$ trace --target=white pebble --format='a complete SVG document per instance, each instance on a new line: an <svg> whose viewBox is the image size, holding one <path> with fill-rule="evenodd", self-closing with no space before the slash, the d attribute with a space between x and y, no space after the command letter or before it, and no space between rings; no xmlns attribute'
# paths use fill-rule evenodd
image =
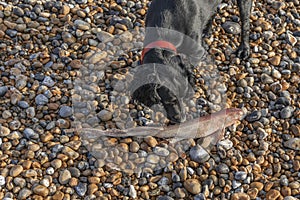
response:
<svg viewBox="0 0 300 200"><path fill-rule="evenodd" d="M0 186L6 185L5 184L5 177L1 175L0 176Z"/></svg>

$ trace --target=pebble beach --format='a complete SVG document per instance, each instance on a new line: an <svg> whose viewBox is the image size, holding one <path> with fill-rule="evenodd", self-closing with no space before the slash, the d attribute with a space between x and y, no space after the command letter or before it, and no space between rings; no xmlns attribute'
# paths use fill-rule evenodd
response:
<svg viewBox="0 0 300 200"><path fill-rule="evenodd" d="M206 86L208 81L199 68L195 69L197 80L196 91L192 100L187 103L188 120L225 108L237 107L243 109L245 116L239 123L226 129L224 139L212 147L209 153L203 153L200 139L188 139L171 146L167 140L150 136L142 138L134 137L88 137L72 128L74 123L86 128L92 127L101 130L116 128L125 129L156 123L164 124L169 122L159 107L151 109L130 100L130 96L124 93L129 69L137 66L141 55L147 10L151 1L145 0L78 0L56 1L34 0L0 0L0 199L7 200L50 200L91 199L108 200L151 199L166 200L179 199L208 200L212 199L251 200L293 200L300 199L300 12L300 0L254 0L250 21L251 25L250 42L251 56L243 61L233 53L239 45L241 28L238 8L235 1L225 0L219 5L212 29L212 35L204 39L213 58L219 76L217 84L211 82Z"/></svg>

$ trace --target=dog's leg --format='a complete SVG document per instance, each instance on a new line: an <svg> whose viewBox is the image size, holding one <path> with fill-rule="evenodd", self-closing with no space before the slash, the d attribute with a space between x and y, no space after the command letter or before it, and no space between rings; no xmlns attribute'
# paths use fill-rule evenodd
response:
<svg viewBox="0 0 300 200"><path fill-rule="evenodd" d="M241 36L241 43L236 53L238 57L242 58L246 58L249 57L250 53L249 37L250 33L250 17L252 4L252 0L237 0L238 5L240 13L241 23L242 23Z"/></svg>
<svg viewBox="0 0 300 200"><path fill-rule="evenodd" d="M182 103L168 88L164 87L160 87L157 91L162 100L162 103L165 109L167 114L167 118L170 120L170 124L175 124L186 121L185 120L185 109Z"/></svg>

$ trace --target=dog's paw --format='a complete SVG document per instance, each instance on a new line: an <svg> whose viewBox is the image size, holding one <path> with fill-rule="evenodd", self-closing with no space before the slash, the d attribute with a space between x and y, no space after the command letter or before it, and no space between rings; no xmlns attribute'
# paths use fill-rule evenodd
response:
<svg viewBox="0 0 300 200"><path fill-rule="evenodd" d="M250 55L250 46L245 44L241 44L238 48L235 53L236 53L236 54L239 58L244 59L248 58Z"/></svg>

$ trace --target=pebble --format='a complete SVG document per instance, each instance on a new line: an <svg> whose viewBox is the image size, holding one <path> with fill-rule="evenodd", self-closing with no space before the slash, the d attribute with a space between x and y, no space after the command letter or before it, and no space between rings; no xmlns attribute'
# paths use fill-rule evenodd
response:
<svg viewBox="0 0 300 200"><path fill-rule="evenodd" d="M280 196L280 192L277 190L271 189L271 190L267 192L266 197L267 200L276 199Z"/></svg>
<svg viewBox="0 0 300 200"><path fill-rule="evenodd" d="M80 196L82 197L86 194L87 190L87 184L85 183L80 182L77 186L75 186L76 193Z"/></svg>
<svg viewBox="0 0 300 200"><path fill-rule="evenodd" d="M258 121L261 117L261 112L259 111L255 111L251 112L248 116L247 114L246 119L249 123L250 122Z"/></svg>
<svg viewBox="0 0 300 200"><path fill-rule="evenodd" d="M45 95L41 94L40 94L36 96L35 101L37 105L43 105L47 104L49 100L48 99Z"/></svg>
<svg viewBox="0 0 300 200"><path fill-rule="evenodd" d="M225 174L229 173L230 169L229 168L226 164L222 163L220 164L216 167L216 169L218 173Z"/></svg>
<svg viewBox="0 0 300 200"><path fill-rule="evenodd" d="M10 176L15 177L16 177L22 173L23 171L23 167L20 165L17 165L13 166L10 170L10 174L9 172Z"/></svg>
<svg viewBox="0 0 300 200"><path fill-rule="evenodd" d="M245 180L247 177L247 173L243 171L237 171L235 174L235 179L238 180Z"/></svg>
<svg viewBox="0 0 300 200"><path fill-rule="evenodd" d="M8 89L8 87L6 86L1 86L0 89L0 97L2 97L7 93Z"/></svg>
<svg viewBox="0 0 300 200"><path fill-rule="evenodd" d="M48 196L49 192L48 188L42 185L38 185L33 188L33 193L34 193L43 197L44 197Z"/></svg>
<svg viewBox="0 0 300 200"><path fill-rule="evenodd" d="M283 143L285 147L289 148L290 149L296 150L300 150L300 138L292 138L287 141Z"/></svg>
<svg viewBox="0 0 300 200"><path fill-rule="evenodd" d="M196 179L187 179L184 183L184 185L183 183L185 189L189 192L193 194L197 194L201 192L201 186L198 180Z"/></svg>
<svg viewBox="0 0 300 200"><path fill-rule="evenodd" d="M289 106L288 106L284 108L280 111L280 116L282 119L286 119L292 117L294 111L293 107Z"/></svg>
<svg viewBox="0 0 300 200"><path fill-rule="evenodd" d="M42 84L47 86L48 87L52 87L56 84L55 83L51 77L49 76L45 76L45 78L43 80Z"/></svg>
<svg viewBox="0 0 300 200"><path fill-rule="evenodd" d="M71 178L71 174L69 170L66 169L61 171L60 170L59 179L60 184L64 184L63 185L68 183Z"/></svg>
<svg viewBox="0 0 300 200"><path fill-rule="evenodd" d="M208 152L199 145L195 145L197 146L192 147L190 151L190 156L192 160L199 163L203 163L207 161L208 160L210 156Z"/></svg>
<svg viewBox="0 0 300 200"><path fill-rule="evenodd" d="M129 194L130 197L134 199L137 197L137 192L134 186L132 185L130 185Z"/></svg>
<svg viewBox="0 0 300 200"><path fill-rule="evenodd" d="M68 106L61 106L60 111L59 109L59 113L60 117L66 118L72 116L73 112L72 114L72 108Z"/></svg>
<svg viewBox="0 0 300 200"><path fill-rule="evenodd" d="M111 120L113 116L113 113L107 110L101 110L97 115L100 120L104 122Z"/></svg>
<svg viewBox="0 0 300 200"><path fill-rule="evenodd" d="M19 199L24 200L28 198L32 193L32 191L27 188L23 188L19 191L18 198Z"/></svg>
<svg viewBox="0 0 300 200"><path fill-rule="evenodd" d="M251 17L250 45L251 53L247 59L237 58L232 52L238 48L241 29L237 6L231 3L223 3L218 6L218 13L213 24L211 37L204 38L217 66L217 74L194 69L197 79L194 98L187 103L188 120L226 107L241 107L247 114L239 123L225 130L225 138L209 151L200 147L201 140L195 139L173 143L161 138L151 137L140 138L136 137L109 138L91 134L86 141L80 131L73 131L73 123L81 123L78 127L94 127L101 130L117 128L133 128L140 125L165 124L164 115L132 101L126 89L123 79L131 80L130 67L137 68L143 46L145 17L151 1L104 0L99 2L89 0L61 1L21 1L0 1L0 99L1 103L0 114L0 169L0 199L52 199L56 200L71 199L186 199L299 199L299 193L299 140L300 134L298 92L300 63L299 54L299 1L256 1ZM222 84L207 84L207 75L209 79L215 75L222 75ZM79 104L72 118L73 100L78 100ZM220 91L225 97L218 98ZM95 145L96 151L90 151Z"/></svg>
<svg viewBox="0 0 300 200"><path fill-rule="evenodd" d="M230 199L233 200L250 200L250 199L249 195L245 193L239 193L241 192L237 193L234 193L231 197Z"/></svg>
<svg viewBox="0 0 300 200"><path fill-rule="evenodd" d="M0 136L3 137L8 136L10 133L10 129L4 126L1 126L0 124Z"/></svg>
<svg viewBox="0 0 300 200"><path fill-rule="evenodd" d="M241 28L239 24L240 23L232 22L226 22L221 26L224 28L225 32L230 33L228 34L233 34L235 35L240 34L241 30Z"/></svg>
<svg viewBox="0 0 300 200"><path fill-rule="evenodd" d="M1 175L0 176L0 186L1 186L5 185L6 181L5 183L5 177Z"/></svg>

